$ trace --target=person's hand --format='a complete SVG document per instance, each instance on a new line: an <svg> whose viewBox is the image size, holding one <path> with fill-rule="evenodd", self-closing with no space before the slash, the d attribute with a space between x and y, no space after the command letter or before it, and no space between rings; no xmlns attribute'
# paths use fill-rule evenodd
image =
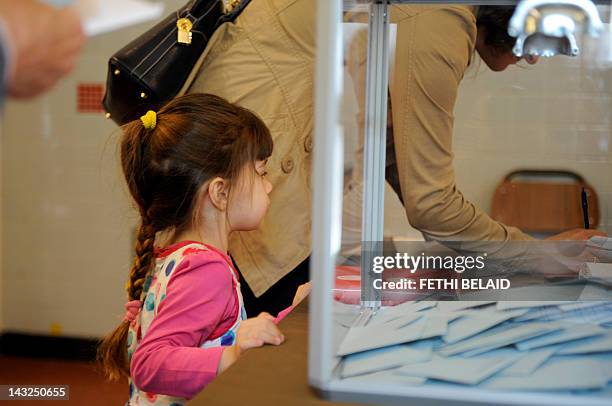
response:
<svg viewBox="0 0 612 406"><path fill-rule="evenodd" d="M224 371L236 361L240 357L241 353L249 349L263 346L265 344L279 345L284 341L284 337L280 331L274 323L275 318L267 313L263 312L256 317L242 321L236 335L236 341L234 345L224 348L218 367L217 372L220 373Z"/></svg>
<svg viewBox="0 0 612 406"><path fill-rule="evenodd" d="M607 233L601 231L588 229L574 229L546 238L547 241L568 241L587 240L594 236L607 236Z"/></svg>
<svg viewBox="0 0 612 406"><path fill-rule="evenodd" d="M0 14L8 32L10 45L13 51L12 69L9 70L8 83L8 92L12 97L21 98L29 98L37 95L51 88L62 77L70 72L74 67L80 50L84 44L86 39L79 16L75 10L69 8L59 9L35 0L0 0Z"/></svg>
<svg viewBox="0 0 612 406"><path fill-rule="evenodd" d="M245 320L241 323L236 336L236 342L235 346L239 356L244 351L251 348L260 347L265 344L280 345L284 341L284 337L278 328L274 323L275 318L267 313L263 312L256 317Z"/></svg>
<svg viewBox="0 0 612 406"><path fill-rule="evenodd" d="M294 297L292 304L292 306L296 306L297 305L304 299L308 296L311 290L311 282L308 282L304 284L299 286Z"/></svg>

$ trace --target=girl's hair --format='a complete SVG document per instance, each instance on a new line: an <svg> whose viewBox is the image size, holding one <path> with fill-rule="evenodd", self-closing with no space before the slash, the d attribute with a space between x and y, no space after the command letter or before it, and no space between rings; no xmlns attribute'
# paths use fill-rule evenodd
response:
<svg viewBox="0 0 612 406"><path fill-rule="evenodd" d="M203 184L218 176L235 182L244 165L268 158L272 154L273 142L268 128L255 114L220 97L208 94L190 94L173 99L157 113L157 122L153 129L146 129L140 119L124 125L120 146L122 168L130 193L137 205L141 219L135 248L136 254L126 287L129 301L142 299L146 293L145 280L154 263L154 243L157 232L183 229L192 225L198 192ZM98 349L98 357L109 379L116 380L123 376L129 376L129 362L127 355L127 338L129 323L124 320L112 333L103 340Z"/></svg>
<svg viewBox="0 0 612 406"><path fill-rule="evenodd" d="M511 51L515 44L516 39L508 34L508 28L509 22L515 10L516 6L479 6L477 14L477 26L486 28L485 44L494 47L501 53L505 53Z"/></svg>

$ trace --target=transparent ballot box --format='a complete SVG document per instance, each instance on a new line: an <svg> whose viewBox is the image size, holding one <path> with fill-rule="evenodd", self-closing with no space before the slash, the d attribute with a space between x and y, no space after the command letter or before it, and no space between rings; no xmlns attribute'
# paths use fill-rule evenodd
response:
<svg viewBox="0 0 612 406"><path fill-rule="evenodd" d="M612 403L612 239L607 237L612 231L612 48L609 3L573 0L505 2L340 1L322 0L317 3L317 41L312 189L313 197L309 355L309 383L325 399L382 404L608 405Z"/></svg>

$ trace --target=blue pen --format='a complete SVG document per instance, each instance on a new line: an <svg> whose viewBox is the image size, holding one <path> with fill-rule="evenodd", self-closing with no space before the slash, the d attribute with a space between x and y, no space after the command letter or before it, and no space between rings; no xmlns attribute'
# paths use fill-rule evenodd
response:
<svg viewBox="0 0 612 406"><path fill-rule="evenodd" d="M584 187L582 187L581 196L582 206L584 225L585 230L590 228L589 220L588 205L587 197L587 193Z"/></svg>

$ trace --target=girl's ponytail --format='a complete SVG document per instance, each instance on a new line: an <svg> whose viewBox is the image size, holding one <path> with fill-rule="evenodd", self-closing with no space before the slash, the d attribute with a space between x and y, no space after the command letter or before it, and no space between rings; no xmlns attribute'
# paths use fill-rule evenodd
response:
<svg viewBox="0 0 612 406"><path fill-rule="evenodd" d="M126 286L128 301L141 300L146 293L143 288L149 272L153 265L155 236L156 232L146 216L143 216L141 225L138 232L136 244L136 256L130 271L130 276ZM119 326L109 335L103 340L98 348L98 361L102 364L105 374L109 380L114 381L118 380L122 377L129 377L129 361L127 355L127 338L129 327L129 320L123 320Z"/></svg>
<svg viewBox="0 0 612 406"><path fill-rule="evenodd" d="M147 216L142 216L142 223L138 232L135 251L136 251L136 256L130 272L130 276L126 288L128 295L128 301L138 300L142 300L143 296L143 286L148 273L152 266L154 261L154 254L155 230Z"/></svg>
<svg viewBox="0 0 612 406"><path fill-rule="evenodd" d="M141 223L137 236L135 250L136 254L131 268L126 286L128 302L141 300L145 293L144 287L147 276L154 262L154 246L156 230L147 212L150 205L142 195L134 192L139 189L141 179L136 176L147 171L147 166L143 158L143 152L146 148L147 139L150 134L146 126L136 122L127 125L124 130L124 141L122 145L122 163L128 186L140 209L141 217ZM110 335L104 338L98 348L97 357L108 379L115 382L122 377L130 377L129 360L127 354L127 339L130 322L125 318Z"/></svg>

